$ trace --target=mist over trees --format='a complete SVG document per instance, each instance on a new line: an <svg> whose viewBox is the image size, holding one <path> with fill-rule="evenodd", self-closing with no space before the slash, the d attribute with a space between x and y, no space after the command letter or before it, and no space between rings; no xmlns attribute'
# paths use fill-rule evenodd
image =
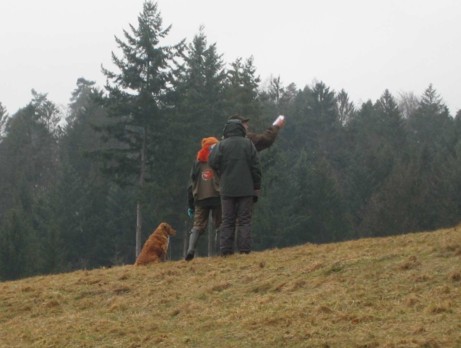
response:
<svg viewBox="0 0 461 348"><path fill-rule="evenodd" d="M172 46L163 44L170 28L164 26L157 3L146 1L137 21L116 43L121 53L113 55L116 71L103 70L108 82L103 88L84 78L78 79L62 123L63 112L46 95L33 91L31 101L11 116L0 102L0 280L15 279L33 275L133 263L141 245L160 222L167 221L177 230L177 236L171 240L170 259L182 259L184 236L192 225L187 213L187 188L189 172L202 138L212 136L221 137L222 128L229 115L239 113L249 116L252 130L260 133L280 114L286 115L287 123L273 146L260 154L263 173L262 194L254 210L253 233L255 251L310 242L323 243L436 229L459 224L461 212L461 110L452 116L431 83L421 97L410 93L394 97L387 89L378 100L354 106L345 90L335 91L321 81L299 87L274 76L263 86L251 56L225 63L216 43L210 44L202 27L191 42L180 42ZM198 254L207 255L204 243Z"/></svg>

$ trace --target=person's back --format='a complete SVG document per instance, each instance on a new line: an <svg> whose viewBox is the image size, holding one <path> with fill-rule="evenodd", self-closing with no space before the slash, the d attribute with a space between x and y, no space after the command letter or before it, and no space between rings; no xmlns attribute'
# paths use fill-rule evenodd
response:
<svg viewBox="0 0 461 348"><path fill-rule="evenodd" d="M212 213L213 226L217 234L221 221L221 204L218 184L213 171L208 164L208 160L211 147L219 141L214 137L207 138L203 138L201 143L202 147L198 153L191 170L190 179L190 183L188 189L188 198L189 208L188 210L190 217L193 213L194 221L193 227L190 232L189 245L185 258L187 262L194 258L197 244L199 237L203 234L208 223L209 213Z"/></svg>
<svg viewBox="0 0 461 348"><path fill-rule="evenodd" d="M254 189L255 185L259 187L261 179L259 169L259 160L253 144L248 138L245 138L245 132L240 122L230 122L224 131L224 139L217 146L216 150L212 152L216 163L219 161L219 167L214 168L212 159L210 157L210 166L215 169L220 177L220 186L221 196L235 197L250 196L254 195Z"/></svg>
<svg viewBox="0 0 461 348"><path fill-rule="evenodd" d="M240 237L238 241L239 252L251 252L251 221L253 198L255 190L260 190L261 180L261 173L258 154L254 145L249 139L245 137L246 131L240 120L229 120L226 124L223 133L224 139L217 144L211 153L209 159L209 164L216 172L220 180L221 203L223 212L223 218L221 232L221 242L220 244L222 255L233 254L233 243L236 220L238 220Z"/></svg>

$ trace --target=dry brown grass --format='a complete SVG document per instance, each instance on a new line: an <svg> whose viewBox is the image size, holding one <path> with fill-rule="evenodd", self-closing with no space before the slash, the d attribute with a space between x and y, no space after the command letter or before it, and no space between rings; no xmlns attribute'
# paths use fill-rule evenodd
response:
<svg viewBox="0 0 461 348"><path fill-rule="evenodd" d="M396 237L368 239L327 245L308 245L223 258L197 258L190 262L176 261L142 267L127 266L32 278L11 282L0 283L0 347L285 347L461 347L461 227L430 232L417 233Z"/></svg>

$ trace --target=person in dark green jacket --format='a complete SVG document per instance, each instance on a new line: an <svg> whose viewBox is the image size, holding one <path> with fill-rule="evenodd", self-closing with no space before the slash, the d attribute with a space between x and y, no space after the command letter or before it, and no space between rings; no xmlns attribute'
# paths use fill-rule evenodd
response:
<svg viewBox="0 0 461 348"><path fill-rule="evenodd" d="M223 131L223 140L216 144L209 157L209 164L219 177L222 214L222 219L220 241L221 254L225 256L234 253L234 232L237 223L238 230L237 247L240 253L250 253L252 244L251 226L253 198L256 192L260 190L261 184L261 169L258 154L254 144L246 136L246 129L240 119L228 119Z"/></svg>

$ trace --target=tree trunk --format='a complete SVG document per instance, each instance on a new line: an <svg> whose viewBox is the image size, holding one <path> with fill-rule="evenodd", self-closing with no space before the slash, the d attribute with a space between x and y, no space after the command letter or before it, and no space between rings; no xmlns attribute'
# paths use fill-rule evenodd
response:
<svg viewBox="0 0 461 348"><path fill-rule="evenodd" d="M142 219L141 204L138 200L136 210L136 259L139 255L141 250L141 235L142 223Z"/></svg>
<svg viewBox="0 0 461 348"><path fill-rule="evenodd" d="M142 222L142 205L140 199L140 194L138 197L136 212L136 257L138 257L140 253L141 249L141 244ZM139 186L139 194L142 192L144 186L145 176L145 168L146 136L146 132L143 128L143 137L140 157L141 163L140 167Z"/></svg>
<svg viewBox="0 0 461 348"><path fill-rule="evenodd" d="M213 217L212 212L210 209L208 220L208 227L207 225L208 233L208 257L210 257L214 255L214 244Z"/></svg>
<svg viewBox="0 0 461 348"><path fill-rule="evenodd" d="M188 247L189 229L189 225L188 220L185 220L184 225L183 245L183 258L185 258L187 251Z"/></svg>

